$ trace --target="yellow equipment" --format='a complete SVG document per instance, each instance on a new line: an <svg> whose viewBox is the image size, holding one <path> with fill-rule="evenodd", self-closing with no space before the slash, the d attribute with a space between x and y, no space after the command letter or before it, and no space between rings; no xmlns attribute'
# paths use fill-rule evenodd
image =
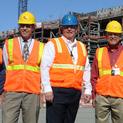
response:
<svg viewBox="0 0 123 123"><path fill-rule="evenodd" d="M113 20L114 21L109 22L106 27L105 31L107 32L116 33L122 33L122 28L121 24L117 21Z"/></svg>
<svg viewBox="0 0 123 123"><path fill-rule="evenodd" d="M19 18L18 23L19 24L35 24L36 22L36 20L33 14L27 11L23 13L22 13Z"/></svg>

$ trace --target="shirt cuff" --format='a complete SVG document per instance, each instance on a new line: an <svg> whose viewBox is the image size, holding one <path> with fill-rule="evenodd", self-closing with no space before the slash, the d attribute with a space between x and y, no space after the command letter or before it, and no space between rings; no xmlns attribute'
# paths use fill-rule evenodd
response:
<svg viewBox="0 0 123 123"><path fill-rule="evenodd" d="M45 85L43 88L43 93L52 92L52 87L49 85Z"/></svg>
<svg viewBox="0 0 123 123"><path fill-rule="evenodd" d="M85 89L84 94L92 95L91 94L91 90L89 89Z"/></svg>

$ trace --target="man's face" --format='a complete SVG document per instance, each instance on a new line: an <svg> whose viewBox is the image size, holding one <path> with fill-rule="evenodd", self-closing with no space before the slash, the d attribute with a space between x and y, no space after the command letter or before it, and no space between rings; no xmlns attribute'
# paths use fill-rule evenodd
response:
<svg viewBox="0 0 123 123"><path fill-rule="evenodd" d="M107 38L109 45L114 46L118 44L120 42L121 38L121 34L117 33L107 33Z"/></svg>
<svg viewBox="0 0 123 123"><path fill-rule="evenodd" d="M64 36L69 40L74 41L75 36L77 32L77 26L63 26L62 28L62 32L63 36Z"/></svg>
<svg viewBox="0 0 123 123"><path fill-rule="evenodd" d="M34 30L34 25L26 24L20 24L19 26L19 30L21 35L24 40L28 40L32 35L32 33Z"/></svg>

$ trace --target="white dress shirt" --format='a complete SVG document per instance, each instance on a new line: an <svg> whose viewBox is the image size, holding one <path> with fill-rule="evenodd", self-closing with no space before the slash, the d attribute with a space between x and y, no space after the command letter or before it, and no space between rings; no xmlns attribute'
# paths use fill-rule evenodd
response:
<svg viewBox="0 0 123 123"><path fill-rule="evenodd" d="M49 72L50 68L53 63L55 56L55 51L54 44L50 41L47 43L46 44L44 48L42 59L42 62L40 68L41 66L41 76L42 80L43 90L44 93L48 92L52 92L52 88L50 84L50 77ZM88 56L86 62L85 66L85 70L83 75L83 79L85 87L85 92L83 93L91 95L91 91L92 89L90 81L90 66L88 58ZM69 53L70 52L72 51L73 59L73 63L76 64L77 62L78 56L76 42L77 42L75 38L74 42L72 42L67 39L63 36L62 37L66 44L68 48Z"/></svg>

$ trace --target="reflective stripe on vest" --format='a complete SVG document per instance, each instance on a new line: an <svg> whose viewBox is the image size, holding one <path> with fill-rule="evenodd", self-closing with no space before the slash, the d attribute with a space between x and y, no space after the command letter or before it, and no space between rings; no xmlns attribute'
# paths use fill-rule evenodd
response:
<svg viewBox="0 0 123 123"><path fill-rule="evenodd" d="M111 75L111 70L103 70L102 68L101 73L100 77L101 76L106 75ZM120 76L123 76L123 72L121 70L120 72Z"/></svg>
<svg viewBox="0 0 123 123"><path fill-rule="evenodd" d="M13 54L12 56L13 50L13 39L9 39L8 43L9 47L8 46L9 58L12 63L13 58Z"/></svg>
<svg viewBox="0 0 123 123"><path fill-rule="evenodd" d="M100 77L104 75L111 75L111 70L107 70L102 68L102 57L104 49L105 48L100 48L98 53L98 57L97 60L98 58L98 63L99 73ZM120 76L123 76L123 72L121 70L120 72Z"/></svg>
<svg viewBox="0 0 123 123"><path fill-rule="evenodd" d="M83 54L85 57L86 55L86 50L84 46L85 45L79 42L82 48Z"/></svg>
<svg viewBox="0 0 123 123"><path fill-rule="evenodd" d="M83 71L84 70L84 66L75 65L71 64L53 64L53 66L51 67L56 68L67 69L71 69L76 70L74 69L78 70L82 70Z"/></svg>
<svg viewBox="0 0 123 123"><path fill-rule="evenodd" d="M84 66L75 65L71 64L53 64L52 67L55 68L67 69L80 70L84 70ZM58 53L62 53L62 47L60 42L58 38L55 38L56 43L57 47ZM84 57L85 55L86 57L86 50L83 44L79 42L80 45L82 49Z"/></svg>
<svg viewBox="0 0 123 123"><path fill-rule="evenodd" d="M44 44L41 42L40 41L39 52L38 63L40 63L40 61L42 58L43 51L44 47Z"/></svg>
<svg viewBox="0 0 123 123"><path fill-rule="evenodd" d="M58 38L55 38L56 43L57 47L58 53L62 53L62 49L61 44Z"/></svg>
<svg viewBox="0 0 123 123"><path fill-rule="evenodd" d="M37 72L39 72L40 69L41 68L37 66L35 67L27 65L23 65L21 64L19 65L9 65L7 66L7 70L22 70L23 69L32 71ZM8 50L11 63L13 60L13 54L12 56L13 52L13 39L9 39L8 44L9 42L8 46ZM38 63L40 63L41 57L42 57L44 44L42 43L40 43L39 50Z"/></svg>
<svg viewBox="0 0 123 123"><path fill-rule="evenodd" d="M62 47L60 42L58 38L55 38L56 43L58 51L58 53L62 53ZM80 45L82 49L84 57L85 55L86 57L86 50L84 46L85 45L79 42Z"/></svg>
<svg viewBox="0 0 123 123"><path fill-rule="evenodd" d="M103 48L100 48L98 54L98 59L97 57L98 61L98 65L99 71L99 75L102 76L103 72L102 74L103 70L102 72L102 60Z"/></svg>
<svg viewBox="0 0 123 123"><path fill-rule="evenodd" d="M35 72L39 72L40 68L41 67L36 66L38 67L35 67L27 65L15 65L9 66L8 64L7 69L8 70L23 70L23 69Z"/></svg>

